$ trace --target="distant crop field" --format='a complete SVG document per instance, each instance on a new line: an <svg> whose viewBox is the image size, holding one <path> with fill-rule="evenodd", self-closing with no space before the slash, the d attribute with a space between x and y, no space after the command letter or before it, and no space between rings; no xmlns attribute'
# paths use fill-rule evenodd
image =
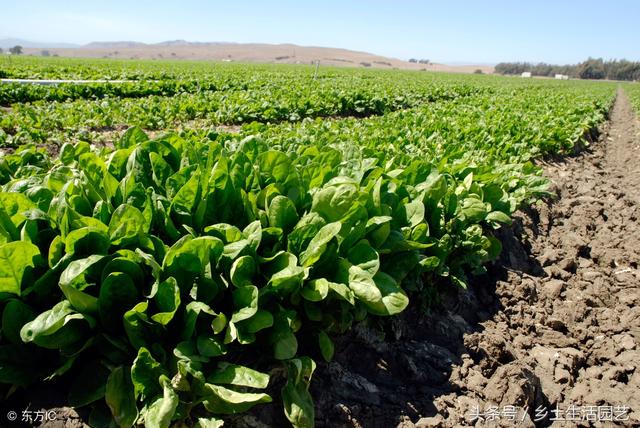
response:
<svg viewBox="0 0 640 428"><path fill-rule="evenodd" d="M631 84L625 84L625 91L629 97L631 104L637 113L640 115L640 83L635 83Z"/></svg>
<svg viewBox="0 0 640 428"><path fill-rule="evenodd" d="M85 409L96 425L166 427L179 422L198 427L219 427L231 417L276 401L293 427L310 427L315 423L314 404L309 388L317 362L330 361L336 351L333 340L360 323L386 323L413 303L427 308L437 285L465 288L503 249L495 231L511 222L515 210L549 195L549 180L541 175L540 160L566 154L589 142L608 114L615 97L617 84L405 71L334 68L306 66L194 62L13 58L0 60L0 77L38 79L126 80L131 82L46 85L0 84L0 307L2 314L0 349L0 394L35 390L53 379L67 406ZM628 84L630 98L640 110L638 85Z"/></svg>

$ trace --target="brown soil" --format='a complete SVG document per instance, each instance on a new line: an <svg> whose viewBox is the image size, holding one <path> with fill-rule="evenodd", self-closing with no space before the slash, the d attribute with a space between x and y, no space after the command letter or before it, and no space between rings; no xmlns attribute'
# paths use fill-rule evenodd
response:
<svg viewBox="0 0 640 428"><path fill-rule="evenodd" d="M463 364L454 366L450 381L455 386L453 392L436 398L434 404L442 416L439 420L446 426L469 423L469 406L476 403L481 407L529 404L530 416L534 416L531 404L564 409L570 406L629 406L628 421L620 421L621 425L640 425L640 295L638 263L640 259L640 232L637 209L640 196L640 156L635 132L636 120L626 95L621 90L611 113L609 126L599 142L581 154L559 163L545 165L545 174L554 181L559 198L555 203L544 204L522 216L523 229L517 230L530 244L531 260L524 264L521 255L510 249L504 280L498 280L496 290L503 308L482 326L483 331L466 336L464 340L471 359L463 357ZM552 426L590 426L588 421L554 421ZM547 426L552 420L538 422Z"/></svg>
<svg viewBox="0 0 640 428"><path fill-rule="evenodd" d="M212 125L204 120L194 120L183 123L175 129L159 130L152 130L142 129L151 140L170 131L178 133L182 131L193 130L206 130L208 129L223 133L236 134L240 132L242 127L241 125ZM102 147L113 148L115 141L122 137L128 127L124 125L119 125L114 127L105 127L91 130L94 134L91 139L92 143L98 147Z"/></svg>

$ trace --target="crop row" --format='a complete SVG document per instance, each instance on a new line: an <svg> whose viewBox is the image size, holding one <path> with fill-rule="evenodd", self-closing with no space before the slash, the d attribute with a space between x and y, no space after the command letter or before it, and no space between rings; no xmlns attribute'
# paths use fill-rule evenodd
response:
<svg viewBox="0 0 640 428"><path fill-rule="evenodd" d="M49 376L71 376L70 405L93 405L97 413L106 402L119 426L130 426L141 416L149 426L168 426L158 420L236 413L271 399L264 391L270 376L257 370L282 360L290 373L282 394L288 418L297 426L311 426L313 419L311 399L306 391L314 362L296 351L302 343L307 351L330 358L333 351L330 337L369 315L395 315L409 304L405 289L420 289L421 275L431 272L463 282L457 271L478 267L498 254L499 242L484 233L482 227L509 221L508 195L497 186L484 188L469 175L461 182L440 173L426 161L405 170L372 164L356 176L339 175L340 152L309 149L301 157L274 150L265 151L252 140L231 148L209 141L185 141L174 135L151 141L133 127L112 153L101 155L91 152L87 144L66 145L56 161L28 148L4 158L4 192L0 193L4 218L0 246L3 277L2 382L25 386ZM453 266L444 263L451 252L458 253Z"/></svg>
<svg viewBox="0 0 640 428"><path fill-rule="evenodd" d="M409 303L405 289L419 291L424 274L446 276L462 285L464 270L477 268L498 254L501 245L482 229L508 221L512 208L508 194L498 186L477 181L471 172L461 181L439 171L427 161L418 161L405 169L372 163L354 175L340 175L341 153L309 146L300 157L263 148L253 140L228 147L213 142L185 141L173 135L151 141L133 127L112 153L97 155L85 144L63 147L59 159L52 161L28 148L6 158L4 191L0 196L5 217L0 251L7 256L2 272L12 272L1 284L6 299L3 312L3 381L19 386L65 374L74 379L68 400L75 406L94 404L95 413L106 403L120 426L130 426L141 416L150 427L175 418L236 413L271 399L263 391L270 377L257 369L272 367L273 359L283 361L290 374L282 396L288 417L297 426L310 426L314 417L306 388L314 363L296 351L304 343L308 352L330 358L333 351L330 337L370 314L382 316L400 313Z"/></svg>
<svg viewBox="0 0 640 428"><path fill-rule="evenodd" d="M99 59L45 58L19 57L0 58L0 77L6 78L29 79L41 79L106 80L134 80L138 81L161 80L170 80L183 78L191 80L214 71L218 73L222 70L228 70L234 74L245 75L259 69L270 74L274 68L257 66L250 70L243 66L198 61L194 62L109 60Z"/></svg>
<svg viewBox="0 0 640 428"><path fill-rule="evenodd" d="M40 101L47 102L57 102L81 99L128 98L142 98L150 96L172 96L183 93L192 93L206 91L223 91L233 89L245 89L263 86L267 82L248 82L244 80L234 81L226 79L219 81L210 80L204 81L188 81L168 80L144 82L103 83L88 83L84 84L64 83L53 85L42 85L11 83L0 84L0 105L8 106L12 104Z"/></svg>
<svg viewBox="0 0 640 428"><path fill-rule="evenodd" d="M625 92L628 96L632 106L640 118L640 85L636 83L634 84L628 84L624 86Z"/></svg>
<svg viewBox="0 0 640 428"><path fill-rule="evenodd" d="M359 120L352 118L332 120L305 120L299 123L285 123L273 126L254 124L243 127L238 134L229 134L228 138L240 139L252 135L268 142L269 146L291 151L310 144L338 149L346 157L361 161L367 158L376 158L381 162L391 161L404 166L416 158L432 159L436 162L443 161L442 167L450 166L455 159L466 165L473 163L489 166L495 162L503 163L507 160L512 163L524 162L539 156L572 152L577 141L587 143L591 131L606 118L614 97L613 86L598 86L587 89L583 87L566 89L562 91L552 88L534 88L483 93L449 101L419 106L411 109Z"/></svg>
<svg viewBox="0 0 640 428"><path fill-rule="evenodd" d="M0 135L0 140L8 140L7 133L20 142L44 142L52 137L69 136L93 130L113 129L123 125L136 125L149 130L174 128L186 122L196 120L203 121L207 126L259 122L298 121L305 117L358 116L380 115L388 112L407 108L433 101L463 97L485 89L463 84L436 84L426 85L407 82L384 84L343 79L338 81L329 80L317 81L290 81L288 85L271 85L253 89L181 93L171 97L153 96L135 99L108 98L101 100L78 100L70 102L42 102L13 105L12 109L0 116L0 128L5 135Z"/></svg>
<svg viewBox="0 0 640 428"><path fill-rule="evenodd" d="M254 89L267 86L288 87L293 91L302 84L309 83L312 79L312 74L293 73L289 70L276 68L266 69L262 66L248 66L240 68L235 66L206 63L201 63L188 67L174 66L182 71L168 74L165 69L161 75L149 75L144 79L133 76L122 76L121 82L109 83L111 75L103 76L96 70L90 73L73 74L62 71L58 68L53 76L47 73L29 73L24 68L16 68L21 77L38 79L55 77L63 79L107 80L103 82L77 84L73 83L62 83L54 85L33 85L6 83L0 85L0 105L6 106L17 103L41 101L67 101L79 99L126 98L140 98L153 95L164 96L171 96L182 93L193 93L197 92ZM333 86L337 89L353 87L362 87L372 82L364 76L344 73L336 75L332 73L322 73L321 80L330 79ZM113 64L107 71L113 72ZM5 71L5 75L17 76ZM40 67L44 66L37 62Z"/></svg>

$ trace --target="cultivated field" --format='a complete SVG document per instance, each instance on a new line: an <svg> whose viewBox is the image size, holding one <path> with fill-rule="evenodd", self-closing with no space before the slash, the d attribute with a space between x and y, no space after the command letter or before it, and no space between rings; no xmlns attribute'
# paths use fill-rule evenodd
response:
<svg viewBox="0 0 640 428"><path fill-rule="evenodd" d="M537 80L491 76L321 67L316 77L312 66L145 61L16 58L0 65L0 78L126 80L122 83L63 84L47 86L0 83L0 368L1 418L12 409L52 409L65 426L253 426L456 426L474 424L493 407L512 410L523 427L554 423L552 409L575 406L581 421L588 406L610 407L612 421L624 425L639 421L640 355L638 190L640 179L636 115L640 107L639 85L604 82ZM578 424L564 413L566 427Z"/></svg>

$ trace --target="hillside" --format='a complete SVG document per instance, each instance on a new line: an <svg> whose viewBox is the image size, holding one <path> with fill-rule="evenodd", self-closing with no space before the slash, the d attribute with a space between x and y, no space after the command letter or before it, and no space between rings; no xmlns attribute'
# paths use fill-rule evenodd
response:
<svg viewBox="0 0 640 428"><path fill-rule="evenodd" d="M179 59L202 60L219 60L245 62L301 64L314 62L318 60L324 65L356 67L394 68L403 69L472 73L475 69L480 69L485 73L493 73L493 67L484 65L480 66L471 65L455 66L440 64L417 64L399 59L346 49L306 46L300 46L292 44L264 44L252 43L248 44L220 42L204 43L176 40L153 44L147 44L131 41L109 42L93 42L79 47L57 48L47 48L49 54L70 57L141 59ZM25 54L40 55L44 49L25 44Z"/></svg>

